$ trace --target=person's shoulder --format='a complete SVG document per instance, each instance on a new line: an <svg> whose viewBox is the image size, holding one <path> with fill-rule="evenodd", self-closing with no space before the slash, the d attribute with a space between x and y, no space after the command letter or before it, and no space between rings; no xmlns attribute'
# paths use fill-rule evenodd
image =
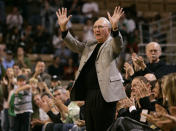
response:
<svg viewBox="0 0 176 131"><path fill-rule="evenodd" d="M97 40L88 40L90 41L86 41L85 45L86 43L86 46L91 46L97 44Z"/></svg>

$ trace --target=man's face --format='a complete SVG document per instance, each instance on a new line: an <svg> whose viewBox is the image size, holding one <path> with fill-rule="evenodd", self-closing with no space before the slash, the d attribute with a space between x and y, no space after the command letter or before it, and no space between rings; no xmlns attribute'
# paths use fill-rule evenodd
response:
<svg viewBox="0 0 176 131"><path fill-rule="evenodd" d="M11 54L7 54L6 56L6 60L9 61L11 61L13 57L13 55Z"/></svg>
<svg viewBox="0 0 176 131"><path fill-rule="evenodd" d="M53 94L56 99L60 99L61 100L62 95L60 91L58 90L56 90L56 92L55 90Z"/></svg>
<svg viewBox="0 0 176 131"><path fill-rule="evenodd" d="M43 62L38 62L36 66L36 70L41 73L43 73L45 70L45 63Z"/></svg>
<svg viewBox="0 0 176 131"><path fill-rule="evenodd" d="M101 19L100 19L96 21L93 27L94 35L96 39L98 42L99 43L104 43L107 39L110 33L110 28L109 30L108 24L105 20Z"/></svg>
<svg viewBox="0 0 176 131"><path fill-rule="evenodd" d="M146 50L146 54L148 59L150 63L155 63L159 62L159 58L161 54L161 50L159 46L160 45L158 45L154 43L152 44L147 45Z"/></svg>

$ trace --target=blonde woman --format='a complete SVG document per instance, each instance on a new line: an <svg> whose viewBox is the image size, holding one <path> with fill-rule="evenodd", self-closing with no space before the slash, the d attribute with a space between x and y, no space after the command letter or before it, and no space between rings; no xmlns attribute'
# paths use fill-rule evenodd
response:
<svg viewBox="0 0 176 131"><path fill-rule="evenodd" d="M158 105L156 107L156 112L155 114L147 115L147 120L151 123L160 128L164 131L170 131L174 129L176 129L176 73L172 73L164 77L162 82L163 86L162 84L163 99L168 102L169 108L169 115L168 113L164 108Z"/></svg>
<svg viewBox="0 0 176 131"><path fill-rule="evenodd" d="M163 90L162 88L163 92L163 96L168 102L169 106L176 106L176 73L172 73L164 77L163 82Z"/></svg>

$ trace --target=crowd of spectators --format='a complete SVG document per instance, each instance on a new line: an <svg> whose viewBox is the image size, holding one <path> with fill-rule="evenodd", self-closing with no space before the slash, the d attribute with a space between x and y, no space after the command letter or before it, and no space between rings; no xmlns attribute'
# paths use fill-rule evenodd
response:
<svg viewBox="0 0 176 131"><path fill-rule="evenodd" d="M69 58L69 62L68 66L62 66L58 64L62 61L57 55L53 60L53 63L47 68L44 62L40 60L36 63L33 72L28 59L24 55L23 47L18 47L17 59L12 60L12 52L9 51L5 52L9 55L5 62L1 64L1 81L0 88L1 114L1 130L28 131L30 129L34 131L44 130L47 131L68 131L69 129L73 131L85 131L84 108L84 101L70 101L70 92L73 82L71 81L69 83L65 88L60 80L69 80L73 80L77 67L73 66L73 59ZM164 61L160 60L162 52L160 45L155 42L151 42L146 45L146 55L148 60L147 64L143 58L135 53L130 56L131 62L127 61L124 63L123 84L126 91L127 97L117 102L116 113L115 120L109 128L108 131L113 131L120 130L125 131L131 129L153 131L161 129L169 131L176 128L176 116L175 112L176 106L176 99L175 95L176 87L176 67L166 65Z"/></svg>

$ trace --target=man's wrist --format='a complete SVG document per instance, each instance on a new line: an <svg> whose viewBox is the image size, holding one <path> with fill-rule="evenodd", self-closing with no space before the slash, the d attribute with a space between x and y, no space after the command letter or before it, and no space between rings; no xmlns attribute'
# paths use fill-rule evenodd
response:
<svg viewBox="0 0 176 131"><path fill-rule="evenodd" d="M67 31L67 28L65 27L60 27L61 32L63 32Z"/></svg>

